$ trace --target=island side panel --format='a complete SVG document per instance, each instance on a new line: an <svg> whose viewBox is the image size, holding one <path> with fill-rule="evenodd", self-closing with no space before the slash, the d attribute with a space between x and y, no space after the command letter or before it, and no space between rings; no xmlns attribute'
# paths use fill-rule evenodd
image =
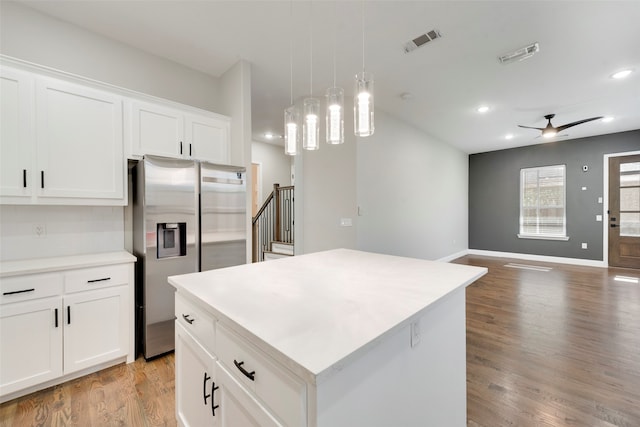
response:
<svg viewBox="0 0 640 427"><path fill-rule="evenodd" d="M431 306L417 318L420 332L420 342L411 348L411 325L407 324L395 333L381 341L366 354L334 373L317 386L317 427L336 427L361 425L371 427L383 427L394 426L413 427L436 426L461 427L466 426L466 347L465 288L462 287Z"/></svg>

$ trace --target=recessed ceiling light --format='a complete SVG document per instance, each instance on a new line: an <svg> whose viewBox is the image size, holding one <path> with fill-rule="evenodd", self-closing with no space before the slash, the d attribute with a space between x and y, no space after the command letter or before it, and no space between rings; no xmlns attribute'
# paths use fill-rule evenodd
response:
<svg viewBox="0 0 640 427"><path fill-rule="evenodd" d="M608 123L609 122L613 121L615 117L609 116L602 118L602 122Z"/></svg>
<svg viewBox="0 0 640 427"><path fill-rule="evenodd" d="M490 109L489 107L485 105L482 105L477 108L477 112L481 113L485 113L489 111Z"/></svg>
<svg viewBox="0 0 640 427"><path fill-rule="evenodd" d="M617 72L611 75L611 78L616 79L623 79L629 76L633 71L633 69L626 69Z"/></svg>
<svg viewBox="0 0 640 427"><path fill-rule="evenodd" d="M514 138L514 135L512 134L507 134L505 137L506 140L510 140Z"/></svg>

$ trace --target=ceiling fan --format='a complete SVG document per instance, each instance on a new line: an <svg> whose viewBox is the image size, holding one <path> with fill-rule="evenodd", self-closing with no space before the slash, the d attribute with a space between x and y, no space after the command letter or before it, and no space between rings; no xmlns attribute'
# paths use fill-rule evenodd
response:
<svg viewBox="0 0 640 427"><path fill-rule="evenodd" d="M544 128L526 126L522 125L518 125L519 127L524 128L534 129L538 130L542 132L542 136L546 138L551 138L555 136L560 132L568 128L584 123L595 120L601 119L602 116L598 117L594 117L573 122L559 126L555 127L551 124L551 119L555 118L555 114L548 114L543 117L548 120L547 126Z"/></svg>

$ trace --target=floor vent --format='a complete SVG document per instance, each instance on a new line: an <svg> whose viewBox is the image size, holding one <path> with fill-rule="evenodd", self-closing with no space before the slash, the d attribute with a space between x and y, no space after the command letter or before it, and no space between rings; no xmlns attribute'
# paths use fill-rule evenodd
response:
<svg viewBox="0 0 640 427"><path fill-rule="evenodd" d="M539 266L523 264L511 263L509 263L504 265L506 267L514 268L518 269L531 270L543 272L548 272L552 270L552 268L550 267Z"/></svg>

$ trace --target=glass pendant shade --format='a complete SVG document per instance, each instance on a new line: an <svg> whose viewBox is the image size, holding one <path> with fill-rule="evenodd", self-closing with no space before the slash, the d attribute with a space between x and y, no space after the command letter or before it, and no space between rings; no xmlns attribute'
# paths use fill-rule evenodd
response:
<svg viewBox="0 0 640 427"><path fill-rule="evenodd" d="M297 155L297 150L299 135L298 126L299 116L298 111L295 106L291 106L284 110L284 126L285 130L284 134L285 140L285 154L290 155Z"/></svg>
<svg viewBox="0 0 640 427"><path fill-rule="evenodd" d="M364 72L356 74L355 86L354 107L354 131L356 136L365 137L374 134L374 103L373 88L374 82L372 73Z"/></svg>
<svg viewBox="0 0 640 427"><path fill-rule="evenodd" d="M315 150L319 149L319 123L320 103L318 99L312 98L306 98L304 101L303 114L304 118L303 127L303 148L307 150Z"/></svg>
<svg viewBox="0 0 640 427"><path fill-rule="evenodd" d="M326 90L326 101L327 105L326 114L326 142L329 144L340 144L344 143L344 92L342 88L333 87Z"/></svg>

